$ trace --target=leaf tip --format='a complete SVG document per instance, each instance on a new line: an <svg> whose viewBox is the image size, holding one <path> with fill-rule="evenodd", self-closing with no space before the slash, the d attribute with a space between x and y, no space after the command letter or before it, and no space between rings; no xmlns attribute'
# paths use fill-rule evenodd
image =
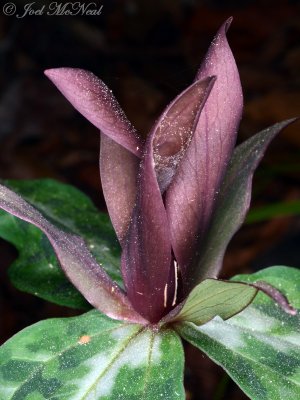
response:
<svg viewBox="0 0 300 400"><path fill-rule="evenodd" d="M298 312L288 301L287 297L275 287L263 281L257 281L251 286L253 286L264 293L276 302L281 309L288 314L292 316L294 316L298 314Z"/></svg>
<svg viewBox="0 0 300 400"><path fill-rule="evenodd" d="M52 68L44 70L44 75L47 76L50 80L54 80L57 76L58 69L59 70L61 70L61 68Z"/></svg>
<svg viewBox="0 0 300 400"><path fill-rule="evenodd" d="M223 26L226 34L229 29L233 20L233 16L230 16L225 22Z"/></svg>

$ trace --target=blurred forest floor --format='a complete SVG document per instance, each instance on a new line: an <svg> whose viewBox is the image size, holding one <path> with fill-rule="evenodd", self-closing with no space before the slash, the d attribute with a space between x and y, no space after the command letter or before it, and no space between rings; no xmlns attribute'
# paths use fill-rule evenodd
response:
<svg viewBox="0 0 300 400"><path fill-rule="evenodd" d="M103 79L113 91L129 118L140 132L145 136L164 106L190 83L215 33L223 21L233 14L234 20L228 38L239 68L245 97L245 108L239 136L239 141L274 123L300 114L300 6L299 1L181 1L163 1L158 4L146 1L97 1L104 6L100 16L35 16L18 19L0 14L0 178L27 179L49 177L73 184L92 197L99 209L106 210L101 192L98 167L99 137L97 130L75 111L57 90L43 75L43 69L64 66L78 67L90 70ZM300 217L286 216L273 218L259 223L245 225L231 243L225 258L223 277L229 277L237 273L251 271L276 264L299 266ZM254 179L253 207L300 199L300 141L299 122L282 132L272 145ZM16 256L16 250L1 240L0 297L0 341L2 342L21 329L41 319L57 316L75 315L76 311L53 305L18 291L12 287L7 278L6 272L9 265ZM187 362L186 383L188 400L246 399L239 389L224 375L223 371L197 350L186 345ZM20 11L27 1L14 1ZM35 2L35 6L50 3L46 1Z"/></svg>

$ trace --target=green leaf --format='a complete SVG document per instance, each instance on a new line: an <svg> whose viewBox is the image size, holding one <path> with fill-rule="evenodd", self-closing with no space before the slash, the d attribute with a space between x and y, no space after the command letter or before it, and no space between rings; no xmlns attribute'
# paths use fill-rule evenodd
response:
<svg viewBox="0 0 300 400"><path fill-rule="evenodd" d="M241 311L252 302L257 292L257 289L247 285L239 283L235 283L211 279L207 279L198 285L192 290L179 314L173 320L191 322L197 325L205 324L216 316L220 316L224 321Z"/></svg>
<svg viewBox="0 0 300 400"><path fill-rule="evenodd" d="M218 317L206 324L199 327L191 323L178 324L176 328L182 337L203 351L218 364L222 366L247 395L254 400L294 400L300 398L300 321L299 312L295 317L287 314L263 293L258 293L252 304L239 314L226 321ZM264 281L274 286L285 294L292 305L300 310L300 271L294 268L282 267L271 267L251 275L241 275L234 277L234 280L249 282Z"/></svg>
<svg viewBox="0 0 300 400"><path fill-rule="evenodd" d="M268 220L275 217L289 216L298 215L300 214L300 201L291 201L289 202L281 202L251 209L248 214L246 219L246 223L249 224Z"/></svg>
<svg viewBox="0 0 300 400"><path fill-rule="evenodd" d="M5 185L19 194L33 205L52 223L65 231L82 236L91 252L106 271L118 284L122 285L119 267L120 249L111 224L107 215L98 211L89 198L74 187L49 179L27 181L3 181ZM51 245L45 235L37 228L5 212L0 209L0 236L14 245L18 249L19 257L10 267L9 274L12 282L17 288L58 304L78 308L89 308L90 306L64 275L60 268Z"/></svg>
<svg viewBox="0 0 300 400"><path fill-rule="evenodd" d="M16 335L0 348L0 400L38 400L43 399L86 400L90 399L117 400L167 400L184 399L183 381L183 351L180 337L172 330L166 329L160 332L133 324L126 324L109 318L94 310L78 317L46 320L25 329Z"/></svg>

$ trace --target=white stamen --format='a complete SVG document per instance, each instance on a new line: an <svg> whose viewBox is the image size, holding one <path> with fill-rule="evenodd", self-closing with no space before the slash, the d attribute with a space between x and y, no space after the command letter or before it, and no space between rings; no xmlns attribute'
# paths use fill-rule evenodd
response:
<svg viewBox="0 0 300 400"><path fill-rule="evenodd" d="M168 307L167 306L167 294L168 284L166 284L164 290L164 308Z"/></svg>
<svg viewBox="0 0 300 400"><path fill-rule="evenodd" d="M177 261L174 260L174 264L175 280L175 290L173 299L172 306L175 306L177 299L178 282L178 265Z"/></svg>
<svg viewBox="0 0 300 400"><path fill-rule="evenodd" d="M143 295L143 293L137 291L138 294Z"/></svg>

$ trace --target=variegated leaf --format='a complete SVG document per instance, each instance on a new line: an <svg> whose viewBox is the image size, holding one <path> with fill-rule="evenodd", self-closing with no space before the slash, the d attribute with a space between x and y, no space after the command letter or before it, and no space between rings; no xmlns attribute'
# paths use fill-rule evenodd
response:
<svg viewBox="0 0 300 400"><path fill-rule="evenodd" d="M173 331L168 329L158 332L133 324L126 324L109 318L94 310L78 317L46 320L25 329L4 344L0 350L0 400L40 400L44 399L77 400L169 400L184 399L184 392L182 383L183 373L183 352L180 337Z"/></svg>
<svg viewBox="0 0 300 400"><path fill-rule="evenodd" d="M294 316L287 314L263 293L259 293L251 305L239 314L226 321L218 317L203 326L197 326L191 323L184 323L176 327L182 337L203 351L218 364L222 366L247 395L254 400L294 400L300 398L300 320L299 313ZM264 281L273 285L283 292L294 307L300 309L300 271L294 268L280 267L271 267L252 275L241 275L234 278L239 281L251 282Z"/></svg>

